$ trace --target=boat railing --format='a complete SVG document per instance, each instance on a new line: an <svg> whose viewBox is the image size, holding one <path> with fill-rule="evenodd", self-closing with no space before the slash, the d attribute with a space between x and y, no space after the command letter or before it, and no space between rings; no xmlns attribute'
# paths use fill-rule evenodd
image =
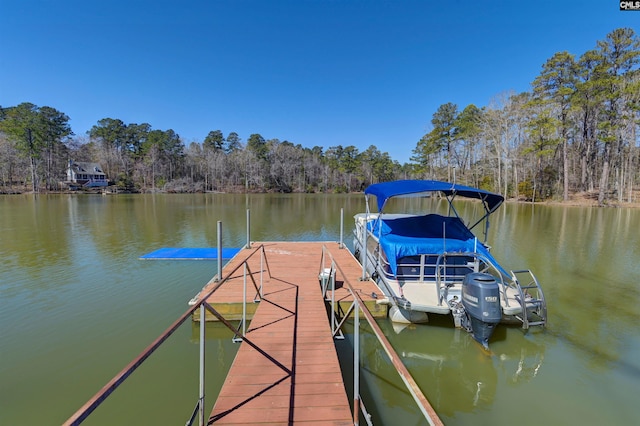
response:
<svg viewBox="0 0 640 426"><path fill-rule="evenodd" d="M445 253L446 256L453 257L454 254L458 260L447 262L446 258L439 260L442 255L430 254L426 254L411 256L407 256L400 259L396 266L397 273L394 275L391 270L391 266L387 259L382 255L376 257L383 270L386 277L391 279L396 278L405 280L426 281L435 281L440 277L441 282L452 283L461 282L466 274L475 270L471 264L474 262L473 253Z"/></svg>
<svg viewBox="0 0 640 426"><path fill-rule="evenodd" d="M517 293L521 292L518 282L511 277L506 275L494 261L482 253L476 252L447 252L439 255L425 254L401 258L401 262L397 263L396 268L397 273L393 274L391 266L380 250L374 252L375 262L380 265L379 271L383 273L387 279L395 279L407 281L432 282L436 283L435 289L438 300L438 306L442 306L446 298L449 288L456 284L461 284L467 274L473 272L484 272L493 275L499 283L500 291L506 306L510 306L507 290L511 286ZM409 263L410 259L416 259ZM461 259L452 261L450 259Z"/></svg>
<svg viewBox="0 0 640 426"><path fill-rule="evenodd" d="M205 414L204 388L205 356L205 332L206 312L208 311L235 334L234 341L244 341L258 351L263 351L246 337L246 320L247 280L251 280L255 293L254 302L259 302L263 294L263 274L265 270L270 278L271 274L267 260L264 245L259 245L244 260L231 270L222 279L222 269L219 269L218 273L211 282L215 282L212 288L202 292L189 302L190 308L172 324L131 362L110 380L107 384L68 419L63 425L80 425L97 408L123 383L186 321L198 310L200 315L199 324L200 365L199 370L199 397L192 413L185 426L191 426L197 417L199 426L207 425L207 418ZM229 281L241 267L243 271L243 315L239 326L235 326L206 301L206 300ZM260 283L256 282L254 275L249 266L249 260L256 255L260 255ZM274 359L268 358L281 369L290 374L289 369Z"/></svg>
<svg viewBox="0 0 640 426"><path fill-rule="evenodd" d="M332 332L335 339L341 336L341 328L353 312L354 329L353 378L353 417L355 425L359 424L359 410L362 410L363 416L368 425L372 425L370 416L361 397L359 384L360 362L360 315L362 314L371 328L426 420L431 426L443 424L439 417L407 369L401 361L399 356L378 325L360 295L355 289L327 247L323 245L319 276L320 283L325 301L330 302ZM340 320L337 315L340 310L335 297L337 275L343 282L342 287L348 290L352 297L353 301Z"/></svg>
<svg viewBox="0 0 640 426"><path fill-rule="evenodd" d="M504 275L496 264L488 257L481 253L475 252L451 252L440 254L436 262L436 289L439 299L439 307L445 299L446 301L447 291L452 282L451 278L446 276L446 264L447 258L454 258L473 259L469 262L468 260L465 267L469 270L467 273L476 272L490 273L499 283L499 287L506 305L509 306L509 301L507 295L507 289L510 281L505 285ZM461 276L455 276L455 282L463 282L465 274Z"/></svg>

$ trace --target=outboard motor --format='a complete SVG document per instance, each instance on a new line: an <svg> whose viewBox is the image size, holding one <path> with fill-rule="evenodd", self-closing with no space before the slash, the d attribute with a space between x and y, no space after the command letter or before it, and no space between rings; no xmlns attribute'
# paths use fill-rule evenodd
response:
<svg viewBox="0 0 640 426"><path fill-rule="evenodd" d="M462 302L470 323L466 328L471 332L475 340L482 344L488 350L488 340L491 336L494 330L496 325L500 322L502 314L500 303L500 293L498 284L496 280L492 275L484 273L470 273L465 276L462 286Z"/></svg>

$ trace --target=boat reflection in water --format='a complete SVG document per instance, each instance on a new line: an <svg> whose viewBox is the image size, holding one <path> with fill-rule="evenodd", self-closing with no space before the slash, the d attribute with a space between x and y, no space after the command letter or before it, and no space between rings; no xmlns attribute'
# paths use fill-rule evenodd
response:
<svg viewBox="0 0 640 426"><path fill-rule="evenodd" d="M379 323L402 360L436 411L444 420L463 413L472 413L486 409L492 405L499 388L519 386L535 378L542 366L544 358L544 347L536 341L535 336L529 336L516 327L497 327L493 337L494 343L490 351L486 351L465 331L451 326L448 322L431 321L430 327L411 324L398 324L387 319ZM360 375L373 399L385 407L375 413L383 424L420 424L421 414L374 335L369 333L362 333L361 351L365 354L362 359L364 372ZM508 345L505 337L509 334Z"/></svg>

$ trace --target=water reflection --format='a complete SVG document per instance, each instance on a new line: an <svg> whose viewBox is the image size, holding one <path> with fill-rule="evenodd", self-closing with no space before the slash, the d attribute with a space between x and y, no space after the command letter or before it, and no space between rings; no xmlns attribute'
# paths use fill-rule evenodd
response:
<svg viewBox="0 0 640 426"><path fill-rule="evenodd" d="M207 369L213 368L217 373L217 375L222 377L224 383L224 376L230 367L233 360L241 344L233 341L234 333L222 323L218 322L209 322L205 324L205 340L207 344L205 350L207 355L206 362ZM200 326L199 322L190 322L191 332L190 344L200 346ZM236 328L239 324L238 320L229 322Z"/></svg>
<svg viewBox="0 0 640 426"><path fill-rule="evenodd" d="M516 244L496 244L494 251L499 258L505 258L512 266L516 261L531 265L542 284L549 306L549 328L551 333L568 343L572 349L580 352L579 357L590 357L595 368L610 368L621 360L625 343L623 336L634 328L640 318L640 312L636 308L640 302L640 290L637 284L640 279L640 235L636 232L630 232L632 222L638 223L640 212L636 210L559 207L509 204L494 228L494 238L504 243L514 234L508 230L517 230Z"/></svg>
<svg viewBox="0 0 640 426"><path fill-rule="evenodd" d="M453 328L447 319L436 319L428 325L413 325L407 326L392 324L386 319L380 324L389 339L397 350L402 361L424 391L438 413L446 417L453 417L458 413L464 412L471 413L491 407L496 396L497 389L501 383L511 386L517 386L528 382L535 378L543 366L545 346L533 336L526 336L521 331L501 326L496 330L494 339L489 352L485 351L466 331ZM376 371L386 356L379 349L370 354L374 360L375 367L371 369ZM510 342L506 343L508 333Z"/></svg>
<svg viewBox="0 0 640 426"><path fill-rule="evenodd" d="M498 378L493 358L485 353L473 340L468 338L467 333L458 329L449 331L449 339L443 338L436 344L432 341L427 345L418 339L425 337L416 335L415 330L405 329L399 346L400 350L399 354L403 362L418 381L425 383L429 382L428 392L430 400L436 401L434 408L442 415L453 416L457 411L470 412L476 409L485 407L493 403L496 392L496 385Z"/></svg>
<svg viewBox="0 0 640 426"><path fill-rule="evenodd" d="M29 269L30 273L37 272L32 268L41 266L45 267L59 263L69 263L69 253L70 237L61 223L67 222L63 210L58 207L50 209L51 204L60 204L60 199L46 196L29 197L25 196L7 197L6 203L0 211L0 224L2 232L2 243L0 247L0 251L3 261ZM42 278L36 274L33 278Z"/></svg>

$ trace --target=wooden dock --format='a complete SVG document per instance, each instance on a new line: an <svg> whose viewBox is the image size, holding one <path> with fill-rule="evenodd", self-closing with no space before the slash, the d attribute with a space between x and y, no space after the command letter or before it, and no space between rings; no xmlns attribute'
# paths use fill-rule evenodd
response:
<svg viewBox="0 0 640 426"><path fill-rule="evenodd" d="M372 281L359 281L362 271L361 266L346 248L340 248L337 242L254 242L251 249L242 249L223 269L223 279L226 271L234 271L259 246L263 245L265 256L253 255L247 262L249 272L258 285L263 284L263 295L260 303L253 303L256 293L252 281L244 275L244 266L240 266L207 300L218 312L232 316L240 310L245 279L247 306L253 308L252 319L211 414L208 423L225 424L290 424L299 423L344 425L353 424L353 417L343 381L319 280L323 244L328 249L349 281L356 289L374 314L386 316L386 306L377 305L373 293L381 296L378 288ZM351 296L346 289L340 289L341 293L336 292L336 299L346 303L351 301ZM205 294L217 284L211 281L201 294ZM337 275L337 288L344 278Z"/></svg>
<svg viewBox="0 0 640 426"><path fill-rule="evenodd" d="M326 278L328 268L335 273L335 295L327 294L337 304L335 309L343 314L349 312L355 294L360 310L429 424L433 426L442 426L442 422L374 319L386 315L386 306L377 303L381 292L372 280L361 280L362 268L350 252L335 242L270 242L253 244L253 248L241 249L223 269L221 279L212 279L190 303L191 307L68 419L64 425L78 426L97 408L186 321L201 309L214 312L211 316L234 328L222 311L231 306L228 316L237 316L233 309L243 310L243 295L247 306L254 307L248 329L241 328L242 342L209 417L202 410L205 393L204 373L205 369L204 338L201 337L200 396L188 425L199 416L200 424L273 425L292 425L298 423L341 425L355 424L346 390L355 384L344 384L334 343L331 318L322 290L325 282L334 280ZM354 328L354 337L358 335L359 326ZM359 347L356 339L355 356Z"/></svg>

